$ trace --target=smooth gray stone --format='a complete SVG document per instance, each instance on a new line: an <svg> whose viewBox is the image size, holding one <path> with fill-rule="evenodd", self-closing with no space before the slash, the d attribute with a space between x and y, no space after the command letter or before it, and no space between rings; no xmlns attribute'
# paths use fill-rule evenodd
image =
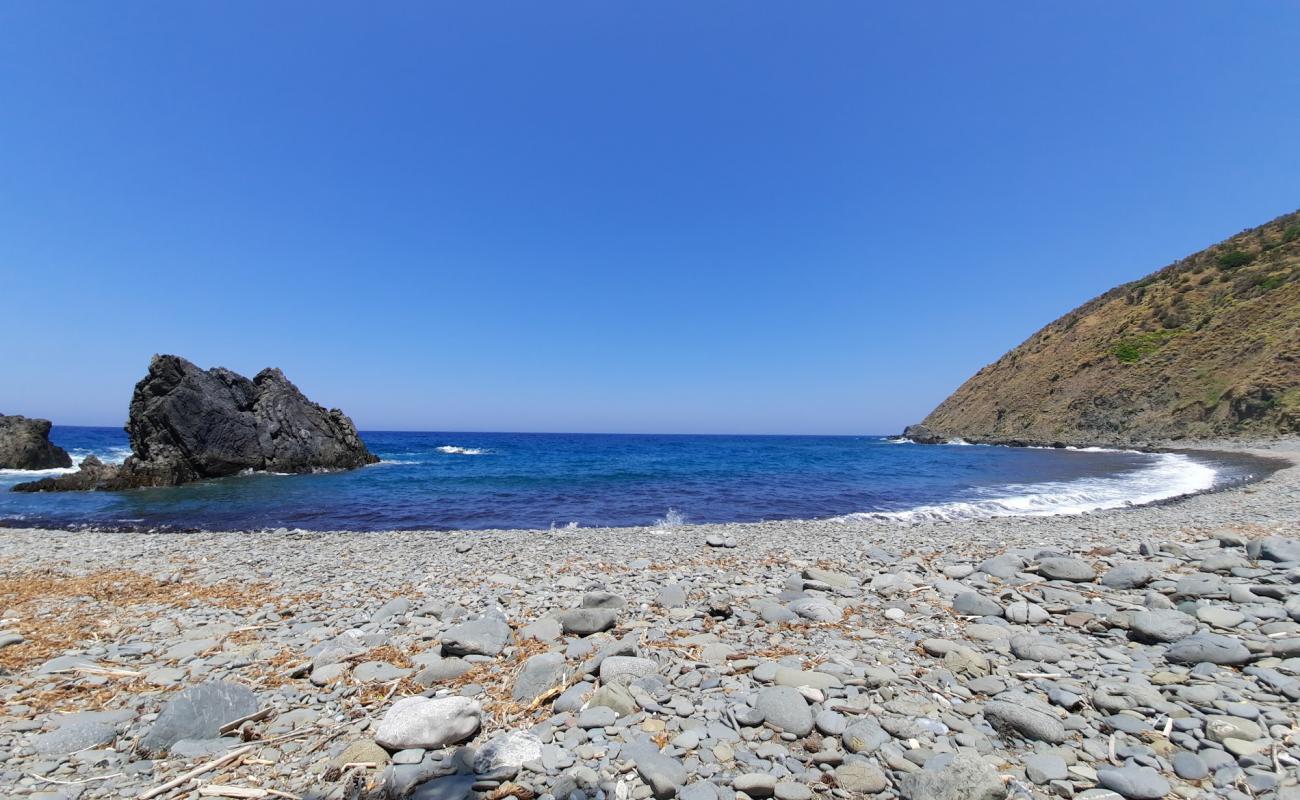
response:
<svg viewBox="0 0 1300 800"><path fill-rule="evenodd" d="M390 600L379 608L371 617L371 621L375 623L381 623L395 617L403 615L409 611L411 603L408 599L399 597Z"/></svg>
<svg viewBox="0 0 1300 800"><path fill-rule="evenodd" d="M459 677L473 668L471 664L458 657L449 657L447 658L439 658L431 662L415 676L414 680L419 686L428 687Z"/></svg>
<svg viewBox="0 0 1300 800"><path fill-rule="evenodd" d="M1021 634L1011 638L1010 645L1012 652L1016 657L1027 660L1048 663L1056 663L1070 658L1069 651L1047 638L1032 634Z"/></svg>
<svg viewBox="0 0 1300 800"><path fill-rule="evenodd" d="M1130 800L1156 800L1163 797L1171 791L1171 785L1157 771L1149 767L1135 766L1116 767L1102 767L1097 769L1098 781L1101 786L1111 790Z"/></svg>
<svg viewBox="0 0 1300 800"><path fill-rule="evenodd" d="M677 796L679 800L719 800L717 789L712 783L704 780L699 780L679 790Z"/></svg>
<svg viewBox="0 0 1300 800"><path fill-rule="evenodd" d="M566 663L562 653L550 652L532 656L523 665L512 689L513 700L523 702L531 701L559 684L565 679Z"/></svg>
<svg viewBox="0 0 1300 800"><path fill-rule="evenodd" d="M687 604L688 598L685 588L679 584L669 584L660 588L656 597L656 603L665 608L676 608L683 607Z"/></svg>
<svg viewBox="0 0 1300 800"><path fill-rule="evenodd" d="M232 721L258 712L258 701L252 691L243 685L226 682L209 682L183 690L166 703L147 734L140 740L139 749L146 754L159 754L165 751L174 743L183 739L209 739L218 737L220 727Z"/></svg>
<svg viewBox="0 0 1300 800"><path fill-rule="evenodd" d="M1024 759L1024 767L1027 779L1038 785L1043 785L1055 780L1065 780L1068 775L1068 767L1064 759L1054 754L1046 753L1041 753L1028 756Z"/></svg>
<svg viewBox="0 0 1300 800"><path fill-rule="evenodd" d="M602 608L619 609L626 606L626 600L622 597L616 594L602 591L585 593L580 604L582 608Z"/></svg>
<svg viewBox="0 0 1300 800"><path fill-rule="evenodd" d="M1191 664L1206 663L1221 665L1237 665L1246 663L1251 660L1251 654L1244 644L1237 640L1218 634L1203 632L1192 635L1173 644L1166 650L1165 657L1169 663Z"/></svg>
<svg viewBox="0 0 1300 800"><path fill-rule="evenodd" d="M430 780L421 784L414 789L409 796L410 800L466 800L472 793L472 787L476 780L473 775L454 775Z"/></svg>
<svg viewBox="0 0 1300 800"><path fill-rule="evenodd" d="M618 714L614 709L607 706L597 706L593 705L581 711L577 720L577 726L583 729L602 728L614 725L618 718Z"/></svg>
<svg viewBox="0 0 1300 800"><path fill-rule="evenodd" d="M53 731L33 737L31 745L38 755L62 755L110 744L116 737L116 730L114 726L102 722L87 721L62 725Z"/></svg>
<svg viewBox="0 0 1300 800"><path fill-rule="evenodd" d="M1252 541L1247 545L1247 552L1250 557L1259 560L1277 562L1295 562L1300 561L1300 539L1287 538L1274 536Z"/></svg>
<svg viewBox="0 0 1300 800"><path fill-rule="evenodd" d="M1134 562L1117 563L1100 578L1100 583L1108 587L1118 589L1137 589L1151 582L1153 576L1150 570L1145 564Z"/></svg>
<svg viewBox="0 0 1300 800"><path fill-rule="evenodd" d="M1194 634L1199 627L1195 618L1176 610L1144 610L1134 613L1131 622L1131 633L1138 640L1151 643L1165 643L1176 642Z"/></svg>
<svg viewBox="0 0 1300 800"><path fill-rule="evenodd" d="M675 796L680 788L686 783L688 776L687 768L678 760L662 753L649 742L638 742L624 748L623 752L625 756L633 761L641 778L651 789L654 796L660 800L666 800Z"/></svg>
<svg viewBox="0 0 1300 800"><path fill-rule="evenodd" d="M1057 744L1065 740L1066 734L1064 726L1051 707L1026 694L1015 692L1006 692L986 703L983 709L984 717L994 729L1004 736L1015 734L1027 739Z"/></svg>
<svg viewBox="0 0 1300 800"><path fill-rule="evenodd" d="M1050 616L1048 612L1037 604L1022 600L1010 604L1005 610L1004 615L1007 620L1014 623L1036 625L1047 621Z"/></svg>
<svg viewBox="0 0 1300 800"><path fill-rule="evenodd" d="M875 794L884 790L889 784L888 779L880 768L874 763L868 760L862 759L835 767L834 774L838 786L853 795L868 794Z"/></svg>
<svg viewBox="0 0 1300 800"><path fill-rule="evenodd" d="M455 656L478 655L495 656L500 654L512 637L512 631L506 620L497 614L486 614L452 626L442 635L441 640L444 654Z"/></svg>
<svg viewBox="0 0 1300 800"><path fill-rule="evenodd" d="M1023 563L1023 558L1006 554L988 558L978 566L978 571L1002 579L1009 579L1022 569Z"/></svg>
<svg viewBox="0 0 1300 800"><path fill-rule="evenodd" d="M995 601L983 595L973 592L965 592L954 596L953 601L953 610L960 614L970 616L1002 616L1004 612L1003 607Z"/></svg>
<svg viewBox="0 0 1300 800"><path fill-rule="evenodd" d="M806 700L797 689L783 686L772 686L760 690L754 704L755 708L762 713L766 722L780 729L802 738L813 731L814 718Z"/></svg>
<svg viewBox="0 0 1300 800"><path fill-rule="evenodd" d="M851 753L860 754L871 754L878 750L891 739L890 735L885 731L874 717L862 717L848 726L842 735L841 740L845 750Z"/></svg>
<svg viewBox="0 0 1300 800"><path fill-rule="evenodd" d="M1173 755L1170 760L1175 773L1184 780L1200 780L1208 776L1210 771L1204 760L1194 753L1182 750Z"/></svg>
<svg viewBox="0 0 1300 800"><path fill-rule="evenodd" d="M732 788L738 792L743 792L751 798L765 798L774 796L777 782L775 776L767 773L745 773L735 777L732 782Z"/></svg>
<svg viewBox="0 0 1300 800"><path fill-rule="evenodd" d="M848 727L848 722L844 715L830 710L823 710L815 716L814 723L820 733L830 736L841 736Z"/></svg>
<svg viewBox="0 0 1300 800"><path fill-rule="evenodd" d="M605 608L581 608L566 610L559 615L559 620L564 632L569 635L586 636L613 628L617 619L617 609Z"/></svg>
<svg viewBox="0 0 1300 800"><path fill-rule="evenodd" d="M1090 565L1080 559L1065 557L1048 557L1038 561L1038 573L1049 580L1060 580L1072 582L1093 582L1097 575Z"/></svg>

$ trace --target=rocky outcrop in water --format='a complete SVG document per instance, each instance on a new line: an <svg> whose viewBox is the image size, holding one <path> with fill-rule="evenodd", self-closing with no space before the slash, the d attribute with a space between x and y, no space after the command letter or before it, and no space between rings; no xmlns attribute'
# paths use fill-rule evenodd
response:
<svg viewBox="0 0 1300 800"><path fill-rule="evenodd" d="M355 468L379 461L366 449L350 419L337 409L328 410L306 398L278 369L265 369L251 380L224 368L204 370L176 355L160 355L153 358L148 374L134 388L127 427L133 453L119 468L98 463L84 464L82 473L16 486L17 491L107 490L178 485L204 479L231 476L246 471L297 473Z"/></svg>
<svg viewBox="0 0 1300 800"><path fill-rule="evenodd" d="M51 422L43 419L32 419L21 416L0 415L0 469L36 470L72 467L72 461L67 452L49 441Z"/></svg>

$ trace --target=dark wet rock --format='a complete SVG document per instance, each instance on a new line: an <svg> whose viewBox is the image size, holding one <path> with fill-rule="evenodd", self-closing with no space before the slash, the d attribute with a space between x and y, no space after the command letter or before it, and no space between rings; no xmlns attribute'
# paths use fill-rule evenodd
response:
<svg viewBox="0 0 1300 800"><path fill-rule="evenodd" d="M926 426L921 424L914 424L906 427L902 435L903 438L910 440L919 444L943 444L948 441L948 437L943 436L932 430Z"/></svg>
<svg viewBox="0 0 1300 800"><path fill-rule="evenodd" d="M49 441L51 422L47 420L5 415L0 415L0 469L35 470L72 467L72 461L67 452Z"/></svg>
<svg viewBox="0 0 1300 800"><path fill-rule="evenodd" d="M133 453L120 468L103 469L94 478L94 489L111 490L153 486L168 486L253 471L296 473L355 468L378 461L360 439L351 420L337 409L329 410L308 400L277 368L265 369L251 380L223 368L203 370L176 355L154 356L147 375L135 386L126 427ZM57 491L67 488L67 482L41 481L27 491Z"/></svg>
<svg viewBox="0 0 1300 800"><path fill-rule="evenodd" d="M12 490L18 492L65 491L91 491L101 486L104 482L117 477L119 467L112 465L107 465L92 455L82 460L77 472L44 478L38 481L17 484Z"/></svg>
<svg viewBox="0 0 1300 800"><path fill-rule="evenodd" d="M209 682L183 690L166 703L147 734L139 741L138 749L143 753L160 755L181 739L211 739L219 736L219 729L227 723L258 711L258 702L252 691L245 686L228 682Z"/></svg>

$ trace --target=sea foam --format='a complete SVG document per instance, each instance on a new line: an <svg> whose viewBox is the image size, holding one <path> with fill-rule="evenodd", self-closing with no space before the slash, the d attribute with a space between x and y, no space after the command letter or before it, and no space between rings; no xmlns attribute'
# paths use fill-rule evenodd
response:
<svg viewBox="0 0 1300 800"><path fill-rule="evenodd" d="M1147 504L1203 492L1213 488L1217 474L1216 470L1181 454L1157 454L1153 465L1123 474L1066 481L1023 484L1009 484L979 491L983 498L920 506L907 510L883 512L863 512L845 515L844 519L886 519L907 522L1017 516L1063 516Z"/></svg>
<svg viewBox="0 0 1300 800"><path fill-rule="evenodd" d="M490 451L478 448L471 448L452 445L444 445L436 448L439 452L447 454L464 455L488 455Z"/></svg>

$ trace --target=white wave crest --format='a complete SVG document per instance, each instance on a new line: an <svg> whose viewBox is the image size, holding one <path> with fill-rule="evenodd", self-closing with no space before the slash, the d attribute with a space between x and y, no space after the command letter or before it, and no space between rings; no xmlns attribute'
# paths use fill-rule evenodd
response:
<svg viewBox="0 0 1300 800"><path fill-rule="evenodd" d="M664 517L656 520L653 527L660 529L669 529L679 527L685 524L686 520L685 516L678 510L670 507L667 511Z"/></svg>
<svg viewBox="0 0 1300 800"><path fill-rule="evenodd" d="M863 512L847 515L844 519L882 519L906 522L1016 516L1065 516L1147 504L1206 491L1214 487L1217 471L1182 454L1159 454L1151 466L1121 475L1031 484L1010 484L984 491L986 498L921 506L903 511L883 512Z"/></svg>
<svg viewBox="0 0 1300 800"><path fill-rule="evenodd" d="M488 455L490 451L478 448L472 448L450 445L445 445L435 448L440 452L447 454L466 455Z"/></svg>
<svg viewBox="0 0 1300 800"><path fill-rule="evenodd" d="M82 461L87 457L93 455L106 464L121 464L132 452L129 447L115 447L106 450L96 451L84 448L69 448L67 451L73 463L70 467L53 468L37 470L7 469L0 469L0 479L13 478L20 478L36 480L42 478L69 474L77 472Z"/></svg>

